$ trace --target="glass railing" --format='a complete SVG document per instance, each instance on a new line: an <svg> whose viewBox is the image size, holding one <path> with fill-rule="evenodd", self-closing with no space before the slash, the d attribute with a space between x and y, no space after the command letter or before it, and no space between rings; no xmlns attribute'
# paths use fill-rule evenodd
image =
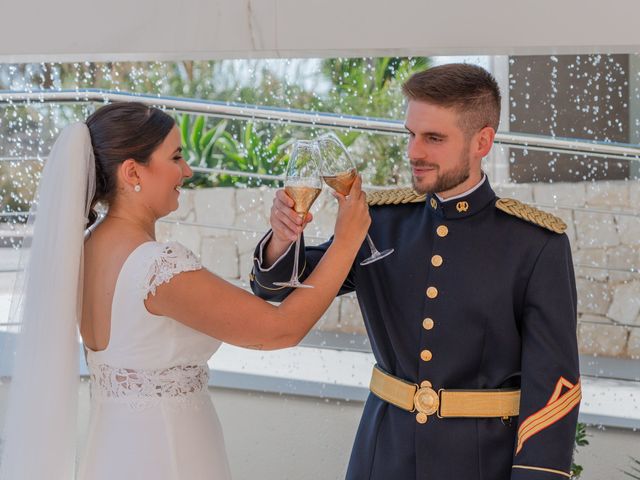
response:
<svg viewBox="0 0 640 480"><path fill-rule="evenodd" d="M493 153L486 159L485 168L491 178L494 171L509 169L511 152L541 151L578 162L624 165L628 173L624 178L557 182L493 182L498 195L516 198L554 213L566 222L573 250L579 298L579 332L582 367L584 376L639 382L640 368L640 276L640 183L634 173L640 160L640 148L634 145L504 132L498 132ZM213 128L216 121L285 125L297 136L313 136L328 128L346 134L361 131L364 141L355 147L362 154L369 151L366 144L382 137L393 137L399 153L398 166L406 163L402 154L406 137L402 121L241 104L92 90L65 91L0 92L0 115L10 119L14 113L29 110L32 118L45 119L51 127L49 131L40 130L35 121L29 124L32 137L0 154L0 169L6 182L0 188L5 195L12 195L11 172L19 172L19 187L27 190L19 203L23 208L6 206L0 214L0 240L6 245L19 242L20 236L29 233L20 230L40 168L56 132L66 124L81 119L102 103L134 100L163 108L181 118L186 114L192 123L204 116L205 128ZM191 160L194 171L207 181L183 190L180 209L161 221L158 228L158 240L173 238L186 244L202 257L205 266L232 283L247 289L254 247L268 227L268 212L275 189L283 177L281 172L233 168L223 162L205 164L195 151ZM303 346L368 354L370 348L355 297L348 295L338 299L303 342ZM314 223L309 226L306 235L308 243L322 243L332 234L334 201L329 196L317 202ZM390 182L381 181L375 158L363 167L369 188L386 188L406 184L407 172L395 169ZM0 276L15 274L15 268L9 260L0 262ZM3 318L1 328L11 327Z"/></svg>

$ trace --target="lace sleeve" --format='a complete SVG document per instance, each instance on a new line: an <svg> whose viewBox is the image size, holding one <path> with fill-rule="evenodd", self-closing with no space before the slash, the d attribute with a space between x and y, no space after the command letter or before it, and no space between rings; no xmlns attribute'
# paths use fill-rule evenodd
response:
<svg viewBox="0 0 640 480"><path fill-rule="evenodd" d="M165 245L155 256L144 279L143 286L143 298L146 299L149 294L154 295L158 286L171 280L176 275L182 272L198 270L202 268L201 262L192 251L181 244L176 242L172 242Z"/></svg>

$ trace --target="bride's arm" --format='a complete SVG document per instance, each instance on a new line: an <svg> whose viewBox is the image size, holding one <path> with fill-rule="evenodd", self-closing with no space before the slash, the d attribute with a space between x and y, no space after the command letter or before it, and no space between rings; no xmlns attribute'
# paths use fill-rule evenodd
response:
<svg viewBox="0 0 640 480"><path fill-rule="evenodd" d="M219 278L205 269L178 274L169 282L158 287L154 296L149 296L144 304L151 313L168 316L190 327L227 343L249 348L276 349L296 345L303 338L331 304L348 273L367 232L370 222L364 194L360 189L360 180L356 180L350 196L338 198L340 206L336 223L334 241L305 283L313 285L314 289L296 289L277 307Z"/></svg>

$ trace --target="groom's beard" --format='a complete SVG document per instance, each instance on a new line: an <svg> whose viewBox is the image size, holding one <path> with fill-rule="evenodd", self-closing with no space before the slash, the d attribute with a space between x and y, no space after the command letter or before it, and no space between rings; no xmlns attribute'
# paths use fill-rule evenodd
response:
<svg viewBox="0 0 640 480"><path fill-rule="evenodd" d="M428 183L420 182L412 175L412 184L415 191L420 194L429 194L445 192L454 188L467 180L470 175L470 159L469 155L465 153L461 157L459 162L451 169L441 174L440 165L435 165L427 162L415 161L410 162L412 166L433 168L437 173L436 179Z"/></svg>

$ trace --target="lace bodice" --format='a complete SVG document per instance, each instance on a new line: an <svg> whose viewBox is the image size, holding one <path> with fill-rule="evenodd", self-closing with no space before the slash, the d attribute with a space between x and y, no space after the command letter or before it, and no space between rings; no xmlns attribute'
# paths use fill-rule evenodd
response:
<svg viewBox="0 0 640 480"><path fill-rule="evenodd" d="M164 400L168 400L179 405L194 406L192 395L206 390L209 376L207 367L194 365L178 366L160 370L138 370L113 367L103 364L91 367L91 396L94 401L102 401L106 400L124 402L134 409L142 409L150 407Z"/></svg>
<svg viewBox="0 0 640 480"><path fill-rule="evenodd" d="M160 370L138 370L112 367L107 365L98 365L91 371L92 395L108 398L155 398L164 397L169 398L182 396L200 391L207 385L208 377L208 370L202 366L178 366Z"/></svg>

